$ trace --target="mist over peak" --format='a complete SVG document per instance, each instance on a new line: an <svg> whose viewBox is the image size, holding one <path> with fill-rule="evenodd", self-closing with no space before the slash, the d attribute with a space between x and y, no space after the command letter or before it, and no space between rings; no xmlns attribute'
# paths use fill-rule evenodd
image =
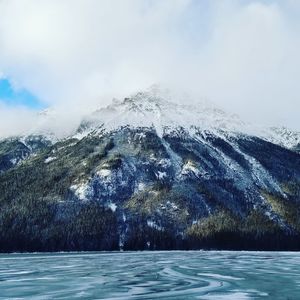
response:
<svg viewBox="0 0 300 300"><path fill-rule="evenodd" d="M246 120L237 114L223 108L205 98L194 95L182 89L169 87L160 83L151 85L147 88L138 90L122 98L111 98L110 102L99 101L96 109L92 108L81 111L79 107L50 107L41 111L31 114L31 122L18 130L17 134L10 133L2 137L40 135L53 141L57 141L69 137L81 138L93 132L112 131L123 127L140 128L154 128L159 136L171 130L180 128L192 132L199 131L217 134L243 134L261 137L277 144L290 148L294 147L300 143L300 133L285 126L268 126Z"/></svg>

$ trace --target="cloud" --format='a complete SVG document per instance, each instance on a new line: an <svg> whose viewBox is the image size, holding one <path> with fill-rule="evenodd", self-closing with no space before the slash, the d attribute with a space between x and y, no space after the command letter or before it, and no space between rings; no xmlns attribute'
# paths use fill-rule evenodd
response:
<svg viewBox="0 0 300 300"><path fill-rule="evenodd" d="M88 0L53 0L49 1L23 0L2 1L1 13L0 40L2 46L0 51L1 57L0 64L5 73L49 103L72 100L81 102L83 98L87 99L115 91L117 93L135 88L140 85L149 85L162 69L157 63L169 60L168 55L172 53L172 46L175 41L168 33L168 28L177 23L181 13L188 1L172 1L168 0L164 2L155 1L117 0L106 1Z"/></svg>
<svg viewBox="0 0 300 300"><path fill-rule="evenodd" d="M297 1L275 1L226 0L222 1L194 0L102 0L0 0L0 72L23 88L27 89L48 105L53 105L70 114L85 113L96 106L104 105L113 96L120 97L159 81L170 86L180 87L197 95L206 97L230 111L234 111L255 122L270 124L281 124L300 129L300 124L298 120L300 86L297 81L300 76L300 17L300 8ZM0 106L0 118L4 112Z"/></svg>
<svg viewBox="0 0 300 300"><path fill-rule="evenodd" d="M14 107L8 106L0 102L0 138L24 133L34 127L36 119L36 114L28 108L20 106Z"/></svg>

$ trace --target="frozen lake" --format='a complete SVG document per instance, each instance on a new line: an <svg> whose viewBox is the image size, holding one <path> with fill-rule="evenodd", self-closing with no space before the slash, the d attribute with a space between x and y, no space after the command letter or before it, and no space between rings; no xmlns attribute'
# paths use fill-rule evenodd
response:
<svg viewBox="0 0 300 300"><path fill-rule="evenodd" d="M240 252L218 251L172 251L168 252L138 252L68 253L24 254L0 254L0 299L124 299L266 299L300 299L300 253L274 252Z"/></svg>

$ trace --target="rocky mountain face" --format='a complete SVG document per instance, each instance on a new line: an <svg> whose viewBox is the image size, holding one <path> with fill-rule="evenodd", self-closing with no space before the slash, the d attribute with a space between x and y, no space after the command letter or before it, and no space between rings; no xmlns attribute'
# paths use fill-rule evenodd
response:
<svg viewBox="0 0 300 300"><path fill-rule="evenodd" d="M257 249L300 250L300 135L283 128L253 129L234 115L228 114L207 103L192 105L174 104L172 94L155 87L120 101L114 100L112 104L86 117L73 135L54 142L42 136L17 137L0 141L0 251L106 250L165 249ZM181 98L177 103L185 103Z"/></svg>

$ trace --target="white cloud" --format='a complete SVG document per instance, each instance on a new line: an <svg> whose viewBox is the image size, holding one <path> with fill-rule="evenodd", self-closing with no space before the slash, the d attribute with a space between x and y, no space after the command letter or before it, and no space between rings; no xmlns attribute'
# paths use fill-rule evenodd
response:
<svg viewBox="0 0 300 300"><path fill-rule="evenodd" d="M36 120L36 114L30 110L24 107L19 106L17 107L12 107L5 105L0 102L0 137L5 137L17 134L21 134L29 130L35 125L34 121Z"/></svg>
<svg viewBox="0 0 300 300"><path fill-rule="evenodd" d="M300 86L297 81L300 76L300 8L297 1L266 1L226 0L222 1L168 0L0 0L0 72L12 79L20 86L28 89L46 103L66 108L72 105L72 110L85 112L96 105L101 105L113 96L125 95L137 89L146 87L155 82L164 82L170 85L180 86L199 95L207 97L222 106L260 123L275 124L283 124L300 130L300 124L298 120ZM3 111L0 107L0 117Z"/></svg>
<svg viewBox="0 0 300 300"><path fill-rule="evenodd" d="M203 59L204 72L200 72L200 81L204 83L203 92L216 101L232 108L245 117L249 116L257 122L280 123L300 128L297 115L300 110L299 88L298 80L300 73L300 59L297 53L300 49L299 28L290 26L288 18L277 4L267 5L256 3L252 3L246 6L237 5L224 15L223 11L216 14L217 18L211 38L206 46L206 50L199 55L199 60Z"/></svg>

